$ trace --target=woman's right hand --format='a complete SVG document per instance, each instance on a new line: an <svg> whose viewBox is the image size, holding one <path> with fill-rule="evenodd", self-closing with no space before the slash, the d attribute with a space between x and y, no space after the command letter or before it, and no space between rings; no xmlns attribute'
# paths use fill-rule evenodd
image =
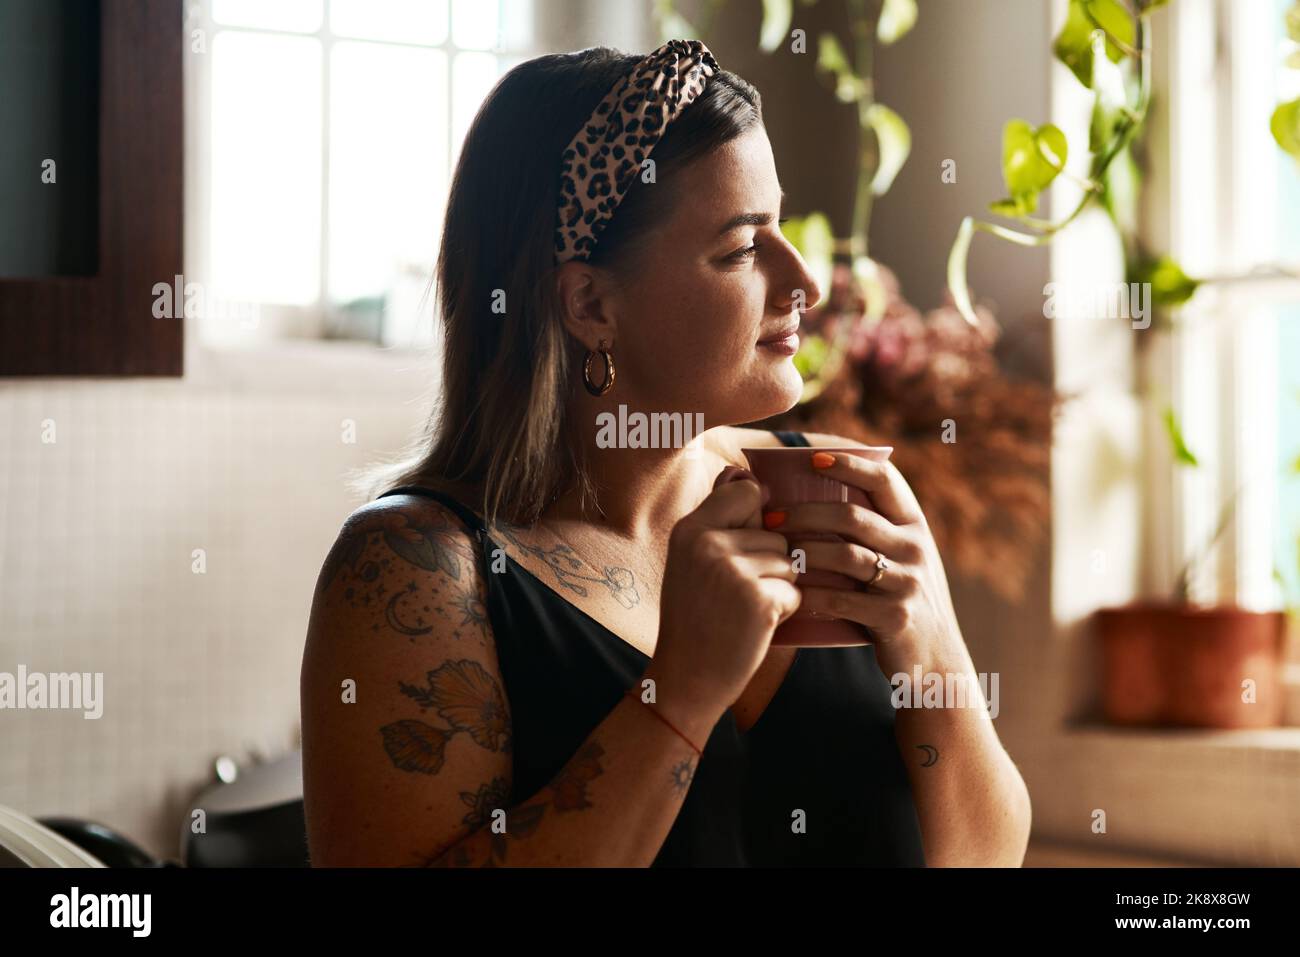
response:
<svg viewBox="0 0 1300 957"><path fill-rule="evenodd" d="M766 657L775 628L797 610L801 597L794 583L797 576L783 535L762 529L762 490L752 474L731 465L720 473L709 496L694 510L679 520L671 533L661 599L660 624L654 658L648 671L656 678L656 697L722 715L740 696Z"/></svg>

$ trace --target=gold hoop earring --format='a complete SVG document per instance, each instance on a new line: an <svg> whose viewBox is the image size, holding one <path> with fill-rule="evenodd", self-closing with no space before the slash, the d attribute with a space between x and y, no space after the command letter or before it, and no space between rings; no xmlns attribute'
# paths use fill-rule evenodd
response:
<svg viewBox="0 0 1300 957"><path fill-rule="evenodd" d="M588 392L595 396L601 396L605 394L612 388L615 378L615 368L612 356L605 348L605 340L600 339L597 350L589 350L584 361L583 370L583 381ZM591 380L591 369L593 361L598 352L602 358L604 365L604 380L600 386L596 386Z"/></svg>

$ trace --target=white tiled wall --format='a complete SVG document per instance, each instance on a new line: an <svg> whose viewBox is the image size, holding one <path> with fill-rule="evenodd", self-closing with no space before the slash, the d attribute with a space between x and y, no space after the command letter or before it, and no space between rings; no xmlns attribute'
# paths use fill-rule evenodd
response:
<svg viewBox="0 0 1300 957"><path fill-rule="evenodd" d="M427 371L412 367L397 374L403 386L353 390L333 372L316 388L211 387L188 380L24 380L0 386L0 671L104 672L103 718L87 721L80 712L0 710L0 802L34 816L69 815L94 819L116 828L157 855L175 856L188 802L210 779L211 761L220 754L275 756L296 745L300 653L316 575L343 518L361 501L344 487L345 471L397 450L424 418ZM356 444L342 441L342 420L356 421ZM206 573L192 571L194 549L206 550ZM56 442L42 443L43 421L53 419Z"/></svg>

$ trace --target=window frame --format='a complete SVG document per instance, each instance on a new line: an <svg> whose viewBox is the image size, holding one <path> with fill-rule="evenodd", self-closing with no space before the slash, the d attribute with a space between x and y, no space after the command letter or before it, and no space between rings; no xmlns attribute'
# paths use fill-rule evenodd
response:
<svg viewBox="0 0 1300 957"><path fill-rule="evenodd" d="M285 342L348 342L360 348L410 352L412 344L386 344L366 339L331 340L327 337L330 246L330 153L331 121L330 84L334 45L340 42L373 44L387 47L442 51L446 57L448 82L441 92L448 126L445 157L449 188L461 145L454 136L455 57L461 53L489 54L498 59L498 76L519 61L543 53L535 24L524 47L499 45L487 50L457 46L453 31L454 0L447 2L447 35L442 43L432 44L363 38L334 33L330 27L331 0L322 0L322 20L316 31L308 32L224 24L213 20L210 0L192 4L186 22L187 38L192 30L202 30L207 54L186 54L186 108L187 202L193 226L187 233L187 265L196 276L210 276L212 246L208 213L212 200L212 171L210 161L212 84L210 51L219 32L235 32L317 39L321 46L321 220L318 255L319 268L316 299L308 306L258 301L258 333L240 340L235 348L266 347ZM191 325L194 336L206 346L220 347L201 319ZM442 209L430 227L441 227ZM431 276L434 262L427 264ZM422 302L433 301L427 294Z"/></svg>
<svg viewBox="0 0 1300 957"><path fill-rule="evenodd" d="M1251 273L1276 263L1276 176L1277 148L1267 132L1277 65L1271 48L1260 54L1261 33L1276 31L1274 3L1233 4L1226 0L1181 0L1162 11L1164 30L1157 30L1152 98L1168 107L1154 112L1147 140L1169 160L1152 165L1142 237L1150 249L1167 249L1189 274L1221 280L1201 287L1188 303L1173 312L1174 331L1158 347L1139 351L1150 406L1145 417L1144 535L1147 545L1143 594L1171 595L1182 565L1205 548L1237 489L1236 509L1217 545L1204 553L1202 572L1189 591L1192 600L1262 610L1278 608L1280 595L1272 579L1279 490L1278 404L1276 311L1283 303L1300 301L1300 282ZM1189 468L1174 463L1157 404L1168 396L1201 467Z"/></svg>

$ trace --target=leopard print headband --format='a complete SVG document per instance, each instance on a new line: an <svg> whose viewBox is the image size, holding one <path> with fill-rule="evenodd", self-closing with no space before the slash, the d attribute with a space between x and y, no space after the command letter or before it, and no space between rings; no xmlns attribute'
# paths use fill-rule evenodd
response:
<svg viewBox="0 0 1300 957"><path fill-rule="evenodd" d="M574 258L589 259L599 236L641 169L643 162L674 118L703 92L707 80L720 68L709 49L699 40L671 40L639 62L633 70L616 83L562 153L560 206L555 236L557 265Z"/></svg>

